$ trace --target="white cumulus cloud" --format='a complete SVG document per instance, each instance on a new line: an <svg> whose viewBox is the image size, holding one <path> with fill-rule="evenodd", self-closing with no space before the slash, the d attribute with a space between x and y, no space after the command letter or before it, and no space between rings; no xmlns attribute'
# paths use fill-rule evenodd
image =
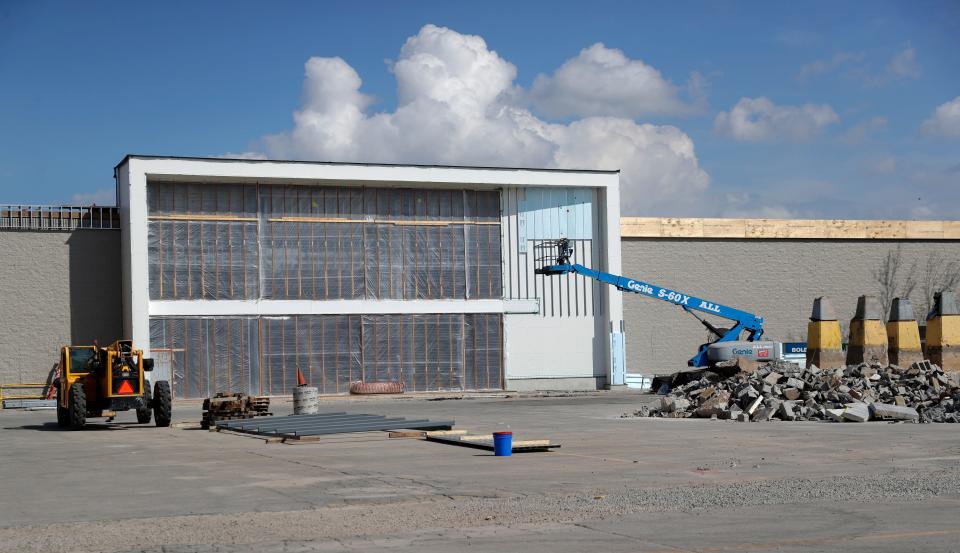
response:
<svg viewBox="0 0 960 553"><path fill-rule="evenodd" d="M897 51L891 56L888 62L880 67L875 60L870 60L864 52L838 51L831 58L818 59L803 65L797 75L798 81L804 81L814 77L829 74L838 74L846 78L858 81L867 86L879 86L898 80L919 78L922 73L922 69L917 60L916 50L908 45Z"/></svg>
<svg viewBox="0 0 960 553"><path fill-rule="evenodd" d="M839 137L840 141L849 145L855 145L863 143L882 131L887 127L888 121L886 117L879 116L875 116L850 127Z"/></svg>
<svg viewBox="0 0 960 553"><path fill-rule="evenodd" d="M923 133L932 136L955 137L960 137L960 96L957 97L937 107L933 114L922 123L921 129Z"/></svg>
<svg viewBox="0 0 960 553"><path fill-rule="evenodd" d="M815 76L823 74L849 64L859 64L864 60L865 54L861 52L838 51L830 59L820 59L803 65L798 74L797 79L803 81Z"/></svg>
<svg viewBox="0 0 960 553"><path fill-rule="evenodd" d="M809 140L825 127L838 121L839 117L829 105L805 104L799 106L777 105L764 96L757 98L741 98L729 112L720 112L715 119L715 129L720 133L728 135L737 140L758 142L765 141L777 141L800 142Z"/></svg>
<svg viewBox="0 0 960 553"><path fill-rule="evenodd" d="M913 47L908 47L895 54L887 65L885 69L888 75L893 78L919 78L921 74L921 69L916 59L916 51Z"/></svg>
<svg viewBox="0 0 960 553"><path fill-rule="evenodd" d="M624 214L649 213L678 201L691 202L709 185L709 176L700 168L691 138L675 127L637 123L631 119L609 116L588 116L562 125L542 119L526 108L524 97L528 94L515 84L517 68L490 49L481 37L461 34L443 27L427 25L405 42L392 69L397 81L398 101L395 111L372 112L370 98L361 92L362 77L341 58L311 58L306 64L302 106L295 112L293 129L263 138L266 151L270 158L315 160L607 169L622 169L621 179Z"/></svg>
<svg viewBox="0 0 960 553"><path fill-rule="evenodd" d="M681 98L681 88L666 80L658 70L642 61L628 58L621 50L608 48L603 43L596 43L565 62L551 75L538 74L529 93L529 100L535 110L550 117L581 117L598 115L603 116L633 117L655 114L685 114L701 110L704 102L704 78L698 73L692 74L687 88L693 102L687 102Z"/></svg>
<svg viewBox="0 0 960 553"><path fill-rule="evenodd" d="M898 167L897 158L891 155L886 155L867 161L865 167L868 173L876 175L887 175L895 173Z"/></svg>

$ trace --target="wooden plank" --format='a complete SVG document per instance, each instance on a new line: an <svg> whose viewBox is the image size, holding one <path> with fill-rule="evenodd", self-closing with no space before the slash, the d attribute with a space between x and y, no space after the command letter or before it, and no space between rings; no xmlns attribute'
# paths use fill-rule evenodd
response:
<svg viewBox="0 0 960 553"><path fill-rule="evenodd" d="M245 217L225 215L216 215L196 214L180 215L173 214L169 215L150 215L147 220L186 221L227 221L229 222L236 221L255 222L259 220L254 217Z"/></svg>
<svg viewBox="0 0 960 553"><path fill-rule="evenodd" d="M267 218L268 222L306 222L329 223L342 223L361 224L365 223L384 224L389 224L397 226L441 226L462 225L466 222L462 220L413 220L375 219L354 219L338 217L283 216ZM501 225L500 221L479 221L468 223L474 225L497 226ZM195 218L193 215L188 217Z"/></svg>
<svg viewBox="0 0 960 553"><path fill-rule="evenodd" d="M664 218L661 222L661 231L664 237L703 237L703 219L679 218Z"/></svg>
<svg viewBox="0 0 960 553"><path fill-rule="evenodd" d="M439 436L437 437L446 436L461 436L467 434L467 430L437 430L435 431L425 431L425 436Z"/></svg>
<svg viewBox="0 0 960 553"><path fill-rule="evenodd" d="M907 234L907 228L906 221L882 220L884 221L870 221L866 231L866 239L880 239L896 237L906 238Z"/></svg>
<svg viewBox="0 0 960 553"><path fill-rule="evenodd" d="M939 239L943 237L943 223L940 221L907 221L907 234L922 239Z"/></svg>
<svg viewBox="0 0 960 553"><path fill-rule="evenodd" d="M426 432L422 431L388 431L388 438L422 438L426 437Z"/></svg>
<svg viewBox="0 0 960 553"><path fill-rule="evenodd" d="M960 221L944 221L943 224L944 227L943 232L943 239L960 239Z"/></svg>
<svg viewBox="0 0 960 553"><path fill-rule="evenodd" d="M746 219L703 219L703 236L714 238L742 238L746 237Z"/></svg>
<svg viewBox="0 0 960 553"><path fill-rule="evenodd" d="M661 236L660 227L660 219L647 217L623 217L621 220L621 233L623 237L657 237Z"/></svg>
<svg viewBox="0 0 960 553"><path fill-rule="evenodd" d="M412 430L408 431L401 430L397 431L388 431L388 438L424 438L428 436L460 436L466 434L467 430L456 430L434 431Z"/></svg>
<svg viewBox="0 0 960 553"><path fill-rule="evenodd" d="M492 435L462 435L458 438L463 441L488 441L492 440Z"/></svg>
<svg viewBox="0 0 960 553"><path fill-rule="evenodd" d="M492 436L468 436L469 439L463 439L463 436L459 437L453 436L427 436L425 440L439 443L492 451L494 448ZM542 440L513 441L511 450L515 453L541 451L560 448L562 444L551 442L553 441L546 439Z"/></svg>
<svg viewBox="0 0 960 553"><path fill-rule="evenodd" d="M622 217L621 222L621 238L726 238L771 239L873 240L960 240L960 221L857 220L833 219L733 219Z"/></svg>

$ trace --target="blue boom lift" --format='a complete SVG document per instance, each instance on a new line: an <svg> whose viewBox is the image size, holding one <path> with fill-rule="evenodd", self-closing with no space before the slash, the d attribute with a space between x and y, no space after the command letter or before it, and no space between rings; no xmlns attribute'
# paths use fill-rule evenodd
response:
<svg viewBox="0 0 960 553"><path fill-rule="evenodd" d="M697 354L687 362L691 367L703 367L738 356L765 361L782 358L782 343L768 341L760 342L763 332L763 317L714 302L637 280L592 269L570 261L574 251L566 238L541 243L534 246L536 261L535 273L546 275L578 274L613 286L622 291L636 293L675 304L696 318L716 337L715 341L700 345ZM697 311L725 318L735 323L729 328L717 327L705 318L698 315ZM745 332L745 340L740 339Z"/></svg>

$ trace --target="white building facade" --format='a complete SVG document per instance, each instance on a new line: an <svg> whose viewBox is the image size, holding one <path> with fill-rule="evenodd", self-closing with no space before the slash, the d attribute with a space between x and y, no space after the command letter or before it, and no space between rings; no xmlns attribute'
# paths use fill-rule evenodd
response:
<svg viewBox="0 0 960 553"><path fill-rule="evenodd" d="M350 382L403 381L408 391L588 389L623 384L622 293L572 275L546 277L535 273L534 248L544 241L567 237L573 244L577 263L619 274L620 270L619 181L618 172L265 161L138 156L130 155L116 167L121 224L123 331L156 360L155 379L171 379L177 398L200 398L225 390L272 396L292 393L298 367L323 394L347 393Z"/></svg>

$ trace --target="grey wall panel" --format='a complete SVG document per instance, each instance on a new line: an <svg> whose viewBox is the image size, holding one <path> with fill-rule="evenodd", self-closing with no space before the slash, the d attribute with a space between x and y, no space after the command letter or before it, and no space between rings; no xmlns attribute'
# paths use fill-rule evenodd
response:
<svg viewBox="0 0 960 553"><path fill-rule="evenodd" d="M121 232L113 230L80 230L65 232L0 231L0 251L4 254L0 267L0 382L9 383L46 381L51 369L57 363L60 345L90 343L95 339L105 344L122 337L121 290L119 261Z"/></svg>
<svg viewBox="0 0 960 553"><path fill-rule="evenodd" d="M813 299L824 294L831 298L845 333L859 295L880 293L872 274L888 253L900 249L904 270L915 264L918 279L926 272L925 266L931 255L940 256L943 262L960 262L960 242L950 241L806 240L648 239L624 238L622 242L623 274L765 316L766 337L786 341L805 341L806 327ZM624 303L627 343L627 372L669 372L686 366L686 361L707 338L706 330L693 318L674 305L633 294L625 294ZM918 287L910 297L916 306L924 304L922 291Z"/></svg>

